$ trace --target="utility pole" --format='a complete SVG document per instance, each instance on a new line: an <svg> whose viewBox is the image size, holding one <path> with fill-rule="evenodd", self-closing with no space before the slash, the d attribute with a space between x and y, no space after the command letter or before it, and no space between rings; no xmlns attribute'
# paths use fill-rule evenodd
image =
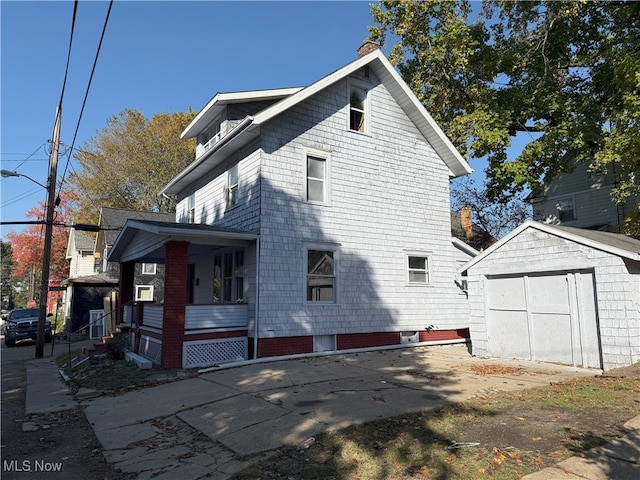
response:
<svg viewBox="0 0 640 480"><path fill-rule="evenodd" d="M37 329L36 346L35 354L36 358L42 358L44 354L45 332L45 327L47 311L49 284L49 279L51 256L53 229L53 222L55 203L55 199L57 176L57 168L60 138L61 110L61 106L59 106L56 112L56 120L54 128L54 136L52 142L52 147L50 173L47 186L48 195L47 202L44 245L41 280L41 284L39 312Z"/></svg>

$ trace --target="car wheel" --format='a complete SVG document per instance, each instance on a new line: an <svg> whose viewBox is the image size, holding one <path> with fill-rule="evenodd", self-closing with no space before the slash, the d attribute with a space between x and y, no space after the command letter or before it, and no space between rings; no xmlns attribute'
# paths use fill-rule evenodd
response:
<svg viewBox="0 0 640 480"><path fill-rule="evenodd" d="M50 334L46 334L45 337L45 342L47 343L51 343L52 339L52 335Z"/></svg>
<svg viewBox="0 0 640 480"><path fill-rule="evenodd" d="M15 344L15 340L10 339L6 338L5 339L5 345L10 348L11 346L12 348Z"/></svg>

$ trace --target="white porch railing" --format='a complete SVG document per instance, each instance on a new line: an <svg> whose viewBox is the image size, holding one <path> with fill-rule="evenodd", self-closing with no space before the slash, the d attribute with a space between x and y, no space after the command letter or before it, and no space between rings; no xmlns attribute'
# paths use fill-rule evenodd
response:
<svg viewBox="0 0 640 480"><path fill-rule="evenodd" d="M234 304L232 305L189 305L186 307L185 324L185 330L187 334L191 331L195 330L222 329L244 329L248 328L247 310L247 304Z"/></svg>

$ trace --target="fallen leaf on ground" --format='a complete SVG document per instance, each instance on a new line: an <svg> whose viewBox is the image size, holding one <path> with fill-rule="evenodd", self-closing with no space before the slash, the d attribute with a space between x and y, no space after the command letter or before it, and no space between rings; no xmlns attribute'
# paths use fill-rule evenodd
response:
<svg viewBox="0 0 640 480"><path fill-rule="evenodd" d="M538 441L542 440L542 437L532 437L532 441Z"/></svg>

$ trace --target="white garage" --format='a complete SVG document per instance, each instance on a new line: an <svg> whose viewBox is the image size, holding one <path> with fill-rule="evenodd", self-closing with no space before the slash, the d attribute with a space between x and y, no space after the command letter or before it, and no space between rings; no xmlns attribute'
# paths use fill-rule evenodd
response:
<svg viewBox="0 0 640 480"><path fill-rule="evenodd" d="M470 306L470 330L473 354L481 357L514 358L564 364L605 370L640 362L640 241L622 235L541 224L530 220L462 267L461 272L467 275Z"/></svg>

